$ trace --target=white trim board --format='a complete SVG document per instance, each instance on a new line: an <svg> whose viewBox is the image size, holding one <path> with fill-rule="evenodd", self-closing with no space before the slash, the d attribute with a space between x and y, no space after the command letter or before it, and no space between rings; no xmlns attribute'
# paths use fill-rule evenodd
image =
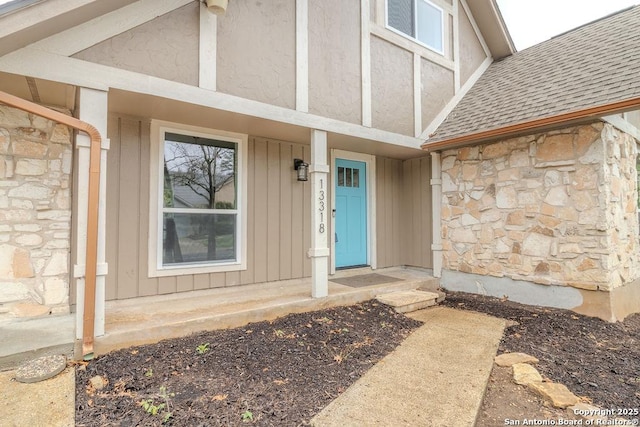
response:
<svg viewBox="0 0 640 427"><path fill-rule="evenodd" d="M248 135L152 119L150 132L150 148L149 152L150 160L149 214L148 257L148 277L162 277L233 271L242 271L247 269L247 248L248 200L247 196L248 156ZM213 137L238 143L238 172L235 178L237 195L237 201L240 206L237 213L239 220L238 229L237 250L236 254L239 260L217 264L213 263L200 265L182 265L178 267L161 267L160 262L162 255L162 222L160 218L163 212L160 204L163 199L163 188L160 182L161 173L164 156L160 149L165 145L161 139L161 134L165 131L208 137Z"/></svg>
<svg viewBox="0 0 640 427"><path fill-rule="evenodd" d="M101 16L32 44L29 47L65 56L70 56L103 41L143 24L192 2L192 0L139 0L137 2Z"/></svg>
<svg viewBox="0 0 640 427"><path fill-rule="evenodd" d="M205 4L201 2L199 13L199 87L215 91L217 87L217 15L208 10Z"/></svg>
<svg viewBox="0 0 640 427"><path fill-rule="evenodd" d="M296 36L296 110L303 112L308 112L309 98L309 50L308 33L309 29L308 20L308 0L296 0L296 27L295 25Z"/></svg>
<svg viewBox="0 0 640 427"><path fill-rule="evenodd" d="M232 112L294 125L346 135L418 150L423 141L417 138L329 118L314 115L218 92L214 92L196 87L155 77L71 58L52 54L29 48L25 48L0 58L0 71L46 79L63 83L102 90L119 89L130 92L155 96L201 106Z"/></svg>
<svg viewBox="0 0 640 427"><path fill-rule="evenodd" d="M486 56L488 57L492 57L491 51L486 43L478 26L472 13L471 12L466 0L455 0L459 1L467 16L478 39L482 46Z"/></svg>
<svg viewBox="0 0 640 427"><path fill-rule="evenodd" d="M361 0L361 70L362 110L362 125L368 127L372 127L372 94L371 71L371 57L370 8L370 0Z"/></svg>
<svg viewBox="0 0 640 427"><path fill-rule="evenodd" d="M364 162L366 164L367 206L367 242L368 246L367 255L367 262L374 271L377 267L377 260L376 207L377 203L376 196L376 159L375 155L364 154L336 149L331 149L330 172L329 180L331 192L331 210L335 209L335 190L334 173L336 169L335 165L337 158ZM332 237L330 247L331 256L330 259L330 274L335 274L336 269L335 264L335 238ZM335 218L331 214L331 228L332 236L335 236Z"/></svg>
<svg viewBox="0 0 640 427"><path fill-rule="evenodd" d="M492 63L493 59L490 57L484 61L455 95L432 121L425 129L419 137L423 142L428 139L431 134L437 129L466 94L482 75Z"/></svg>

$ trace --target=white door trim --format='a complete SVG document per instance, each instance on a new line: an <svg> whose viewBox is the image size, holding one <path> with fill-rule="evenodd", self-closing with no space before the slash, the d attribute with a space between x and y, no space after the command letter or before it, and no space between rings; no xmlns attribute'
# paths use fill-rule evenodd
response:
<svg viewBox="0 0 640 427"><path fill-rule="evenodd" d="M367 206L367 262L373 270L377 268L376 231L376 182L375 178L376 174L376 160L374 155L353 152L336 149L331 149L331 170L329 179L331 192L331 209L332 207L330 246L331 253L330 262L330 274L335 274L335 219L333 214L333 210L335 206L335 188L334 175L336 160L337 158L364 162L366 164Z"/></svg>

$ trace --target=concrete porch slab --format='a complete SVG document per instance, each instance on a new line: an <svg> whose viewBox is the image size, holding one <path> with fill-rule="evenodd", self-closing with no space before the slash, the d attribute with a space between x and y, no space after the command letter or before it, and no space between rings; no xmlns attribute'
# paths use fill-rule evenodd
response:
<svg viewBox="0 0 640 427"><path fill-rule="evenodd" d="M274 319L292 313L304 312L357 303L375 298L377 295L404 290L423 288L437 289L439 282L424 270L405 268L376 269L375 272L400 279L394 282L357 288L329 282L329 297L317 299L311 297L311 278L231 287L192 292L108 302L106 308L106 336L96 337L94 349L96 355L131 346L157 342L163 339L179 337L202 331L238 327L254 322ZM329 278L369 273L373 271L369 267L342 271ZM77 342L76 354L79 358L80 348Z"/></svg>

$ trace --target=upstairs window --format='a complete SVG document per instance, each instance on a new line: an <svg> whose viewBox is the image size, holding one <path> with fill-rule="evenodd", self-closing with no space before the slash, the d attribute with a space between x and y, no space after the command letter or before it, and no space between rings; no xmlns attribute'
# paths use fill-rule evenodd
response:
<svg viewBox="0 0 640 427"><path fill-rule="evenodd" d="M415 40L435 51L442 54L443 52L443 10L426 0L387 0L387 26L391 29Z"/></svg>

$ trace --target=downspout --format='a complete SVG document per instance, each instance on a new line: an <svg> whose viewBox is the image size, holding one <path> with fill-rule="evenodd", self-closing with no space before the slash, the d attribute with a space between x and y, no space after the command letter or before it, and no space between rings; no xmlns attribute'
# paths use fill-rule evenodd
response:
<svg viewBox="0 0 640 427"><path fill-rule="evenodd" d="M99 131L92 125L75 118L4 92L0 91L0 103L23 110L68 126L85 133L90 137L90 159L88 185L88 202L87 235L84 297L83 324L82 353L84 360L91 360L93 356L95 309L97 256L99 188L100 172L101 137Z"/></svg>
<svg viewBox="0 0 640 427"><path fill-rule="evenodd" d="M433 275L437 278L442 278L443 251L441 219L442 221L442 183L441 160L441 156L440 152L431 152L432 168L431 166L432 176L430 182L432 189L432 244L431 246L433 258Z"/></svg>

